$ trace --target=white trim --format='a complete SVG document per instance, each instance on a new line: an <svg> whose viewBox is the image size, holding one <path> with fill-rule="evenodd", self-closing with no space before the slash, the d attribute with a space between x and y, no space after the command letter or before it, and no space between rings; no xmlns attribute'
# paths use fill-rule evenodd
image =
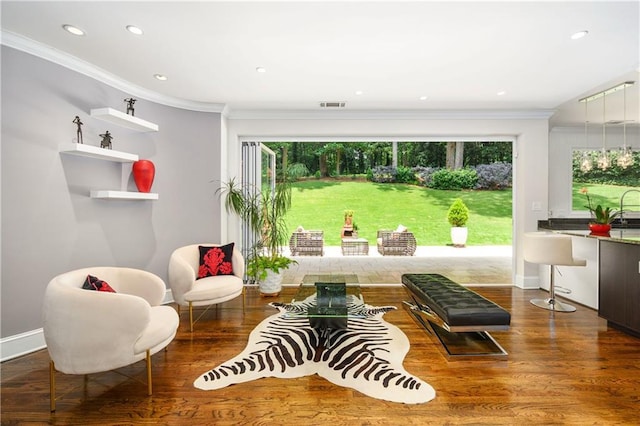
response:
<svg viewBox="0 0 640 426"><path fill-rule="evenodd" d="M311 110L304 111L296 110L266 110L242 109L234 110L223 103L199 102L167 96L134 84L76 57L39 42L32 40L6 30L1 30L1 41L3 45L25 52L73 70L131 95L163 105L194 111L220 113L227 119L312 119L316 120L367 119L464 120L473 119L480 120L549 119L557 112L553 109L509 110L344 110L337 111Z"/></svg>
<svg viewBox="0 0 640 426"><path fill-rule="evenodd" d="M220 113L225 109L225 104L198 102L163 95L136 85L76 57L46 45L2 29L1 36L1 44L25 52L75 71L136 97L144 99L163 105L183 109L202 112L211 112Z"/></svg>
<svg viewBox="0 0 640 426"><path fill-rule="evenodd" d="M403 136L399 137L371 136L323 136L315 137L305 136L301 137L289 136L271 136L267 137L261 136L238 136L239 142L337 142L397 142L401 143L408 142L455 142L459 141L466 142L506 142L514 144L513 150L515 148L516 136L510 135L461 136L442 135L444 136Z"/></svg>
<svg viewBox="0 0 640 426"><path fill-rule="evenodd" d="M172 291L171 289L167 289L165 292L165 296L162 303L164 305L175 302L174 301L174 299L172 295Z"/></svg>
<svg viewBox="0 0 640 426"><path fill-rule="evenodd" d="M519 288L526 289L540 289L540 278L536 275L532 276L528 276L516 275L515 282L515 286Z"/></svg>
<svg viewBox="0 0 640 426"><path fill-rule="evenodd" d="M0 362L2 362L40 350L46 348L46 345L42 328L38 329L0 339Z"/></svg>
<svg viewBox="0 0 640 426"><path fill-rule="evenodd" d="M385 110L317 111L309 110L305 111L293 110L234 110L230 109L224 112L228 119L260 120L265 119L272 120L276 119L287 120L304 120L308 119L323 120L380 119L403 119L426 120L514 120L525 119L538 120L543 119L548 120L557 111L550 109L522 110L400 110Z"/></svg>

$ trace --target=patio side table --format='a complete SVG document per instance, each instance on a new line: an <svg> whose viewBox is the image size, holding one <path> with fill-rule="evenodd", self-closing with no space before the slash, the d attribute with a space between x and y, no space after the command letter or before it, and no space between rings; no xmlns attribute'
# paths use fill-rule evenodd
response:
<svg viewBox="0 0 640 426"><path fill-rule="evenodd" d="M343 238L341 241L341 248L343 256L356 255L368 255L369 249L369 245L367 240L363 238Z"/></svg>

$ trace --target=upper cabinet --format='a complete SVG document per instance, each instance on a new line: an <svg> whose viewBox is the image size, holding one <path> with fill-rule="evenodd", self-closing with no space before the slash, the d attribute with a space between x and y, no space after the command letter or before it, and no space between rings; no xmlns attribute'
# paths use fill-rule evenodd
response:
<svg viewBox="0 0 640 426"><path fill-rule="evenodd" d="M90 109L90 115L95 118L105 121L133 130L143 132L154 132L159 130L158 125L114 109L109 107Z"/></svg>

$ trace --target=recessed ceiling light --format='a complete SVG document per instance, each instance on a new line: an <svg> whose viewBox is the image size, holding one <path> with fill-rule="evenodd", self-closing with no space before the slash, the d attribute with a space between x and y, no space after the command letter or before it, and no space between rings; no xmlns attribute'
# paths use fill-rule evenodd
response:
<svg viewBox="0 0 640 426"><path fill-rule="evenodd" d="M583 31L579 31L571 35L571 39L576 40L585 37L588 33L588 31L586 30L581 30Z"/></svg>
<svg viewBox="0 0 640 426"><path fill-rule="evenodd" d="M138 35L143 35L143 30L140 28L136 26L132 25L127 25L129 26L126 26L127 31L128 31L133 34Z"/></svg>
<svg viewBox="0 0 640 426"><path fill-rule="evenodd" d="M501 91L497 92L498 97L499 96L502 96L506 94L506 91Z"/></svg>
<svg viewBox="0 0 640 426"><path fill-rule="evenodd" d="M162 81L166 81L168 79L167 76L160 74L154 74L154 77L158 80Z"/></svg>
<svg viewBox="0 0 640 426"><path fill-rule="evenodd" d="M357 95L362 95L363 93L363 91L359 90L354 93Z"/></svg>
<svg viewBox="0 0 640 426"><path fill-rule="evenodd" d="M422 96L418 99L422 101L423 101L427 99L427 96Z"/></svg>
<svg viewBox="0 0 640 426"><path fill-rule="evenodd" d="M85 32L81 29L71 25L67 24L66 24L61 27L64 29L64 30L72 34L77 36L81 36L85 35Z"/></svg>
<svg viewBox="0 0 640 426"><path fill-rule="evenodd" d="M262 67L257 67L256 70L256 72L260 73L264 73L266 72L266 68Z"/></svg>

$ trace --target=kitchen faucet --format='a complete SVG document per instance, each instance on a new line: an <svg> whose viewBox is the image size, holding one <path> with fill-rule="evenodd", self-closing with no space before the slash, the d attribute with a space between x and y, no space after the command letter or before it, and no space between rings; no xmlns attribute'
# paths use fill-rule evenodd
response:
<svg viewBox="0 0 640 426"><path fill-rule="evenodd" d="M626 226L627 222L623 217L624 213L623 206L624 208L624 199L627 194L631 192L636 192L640 193L640 189L632 189L625 191L622 195L620 199L620 222L622 226ZM634 206L639 207L640 207L640 204Z"/></svg>

